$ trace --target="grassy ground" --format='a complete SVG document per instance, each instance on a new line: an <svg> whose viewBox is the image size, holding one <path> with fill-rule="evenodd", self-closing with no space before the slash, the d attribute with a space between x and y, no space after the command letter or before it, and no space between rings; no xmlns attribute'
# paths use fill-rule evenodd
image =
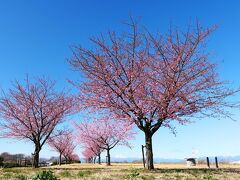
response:
<svg viewBox="0 0 240 180"><path fill-rule="evenodd" d="M45 170L50 170L60 179L66 180L69 179L83 179L110 180L133 179L152 180L156 179L171 180L178 179L176 180L185 179L191 180L200 179L212 180L219 179L240 179L240 165L221 164L219 169L212 168L210 169L206 168L206 165L199 165L193 168L187 168L185 164L171 164L167 163L155 164L155 171L148 171L143 169L141 164L123 163L114 163L110 166L106 166L105 164L100 165L96 164L76 164L57 166L48 167L38 169L26 168L18 168L0 169L0 179L20 179L18 180L31 179L37 172Z"/></svg>

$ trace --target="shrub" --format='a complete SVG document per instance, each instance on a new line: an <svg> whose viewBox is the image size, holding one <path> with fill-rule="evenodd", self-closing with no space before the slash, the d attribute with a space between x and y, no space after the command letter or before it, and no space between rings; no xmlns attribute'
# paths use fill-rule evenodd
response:
<svg viewBox="0 0 240 180"><path fill-rule="evenodd" d="M31 179L33 180L57 180L57 178L53 173L52 171L41 171L43 172L39 172L36 176Z"/></svg>
<svg viewBox="0 0 240 180"><path fill-rule="evenodd" d="M52 166L60 164L57 162L59 161L53 161L51 165Z"/></svg>

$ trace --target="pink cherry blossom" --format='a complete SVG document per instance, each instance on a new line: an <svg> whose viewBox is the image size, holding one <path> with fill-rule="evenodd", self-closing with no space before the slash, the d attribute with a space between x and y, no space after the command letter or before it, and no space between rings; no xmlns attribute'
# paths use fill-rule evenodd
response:
<svg viewBox="0 0 240 180"><path fill-rule="evenodd" d="M2 136L9 138L27 139L33 142L35 146L34 154L34 167L38 167L39 157L39 153L45 143L54 131L57 125L64 121L64 117L70 114L73 104L73 98L67 95L63 92L58 92L54 90L55 83L47 79L39 78L35 82L31 82L27 79L25 84L23 85L16 81L14 84L14 88L10 89L8 93L3 95L0 99L0 115L3 119L3 123L1 125L1 132Z"/></svg>
<svg viewBox="0 0 240 180"><path fill-rule="evenodd" d="M196 27L190 26L187 32L182 32L177 29L170 29L169 33L165 35L153 34L145 29L141 29L136 22L132 21L129 23L130 31L122 34L111 32L106 36L102 36L90 39L94 48L75 47L73 50L73 57L69 62L72 67L83 75L87 80L79 85L75 83L80 91L79 100L81 100L81 106L92 110L101 111L109 114L113 114L120 119L123 118L135 123L139 129L145 133L147 165L147 169L153 169L152 136L162 126L167 127L173 130L173 121L183 124L189 122L191 116L211 116L215 117L219 115L229 117L226 108L233 105L225 99L237 92L226 87L226 82L220 81L216 69L216 65L213 61L209 59L209 54L205 48L206 44L204 39L216 28L204 29L197 23Z"/></svg>
<svg viewBox="0 0 240 180"><path fill-rule="evenodd" d="M133 132L132 128L133 128L132 124L126 121L117 121L110 118L105 117L103 118L94 119L92 122L82 122L79 124L75 124L77 131L78 132L77 137L79 137L79 143L81 143L84 147L84 151L83 156L84 154L85 159L93 159L97 156L99 156L102 150L106 150L107 152L108 162L107 160L107 165L110 165L110 150L114 148L115 146L120 145L126 146L130 147L129 140L133 139L133 136L135 132Z"/></svg>

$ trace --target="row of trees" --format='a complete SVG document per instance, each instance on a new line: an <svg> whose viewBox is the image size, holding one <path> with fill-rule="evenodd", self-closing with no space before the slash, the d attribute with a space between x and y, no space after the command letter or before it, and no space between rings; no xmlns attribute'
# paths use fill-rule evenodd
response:
<svg viewBox="0 0 240 180"><path fill-rule="evenodd" d="M220 81L216 70L216 64L209 60L209 55L205 50L205 39L216 28L204 29L198 23L195 27L189 26L187 33L172 28L166 35L153 34L139 26L133 19L129 24L129 31L122 33L110 32L106 35L90 39L94 48L86 48L79 46L73 48L73 56L68 62L74 70L79 71L84 80L83 82L72 82L79 90L78 94L73 96L62 92L57 92L54 88L54 82L44 79L39 79L33 84L27 79L25 86L18 82L14 83L14 88L0 98L0 114L3 119L1 126L3 136L30 140L35 144L34 159L34 165L38 168L39 153L45 143L49 140L49 144L59 152L61 157L66 152L59 149L54 145L62 142L53 143L50 137L56 130L56 126L64 120L66 116L79 111L89 109L94 112L102 112L106 115L108 120L100 119L87 123L83 122L75 126L79 131L79 142L84 145L84 156L89 159L100 155L103 149L107 151L109 164L110 164L110 149L120 143L127 145L127 140L131 137L131 133L125 133L133 122L145 135L147 169L154 169L153 156L152 137L160 127L167 127L174 130L173 122L184 124L190 121L193 116L201 117L222 115L229 118L226 108L236 106L226 99L238 91L227 88L225 81ZM115 118L114 122L108 118ZM116 131L114 127L121 127Z"/></svg>
<svg viewBox="0 0 240 180"><path fill-rule="evenodd" d="M76 144L74 140L74 138L72 134L69 130L61 130L60 132L58 131L57 135L54 135L49 138L48 141L49 146L54 150L59 153L59 165L63 164L62 163L62 157L64 157L66 163L67 162L80 161L80 159L78 155L74 153L74 151L77 145Z"/></svg>
<svg viewBox="0 0 240 180"><path fill-rule="evenodd" d="M6 166L4 167L20 166L27 166L27 165L31 166L32 159L31 156L27 156L23 154L11 154L7 152L4 152L0 154L0 167Z"/></svg>
<svg viewBox="0 0 240 180"><path fill-rule="evenodd" d="M75 101L73 96L70 96L62 92L60 93L55 91L54 88L55 82L42 78L37 80L34 82L30 82L27 78L25 85L21 85L19 82L15 82L15 88L10 90L8 94L5 94L0 100L0 111L4 120L1 125L2 130L1 135L8 138L17 138L30 140L34 143L35 147L33 155L33 164L36 169L39 165L39 154L44 144L46 143L54 150L59 153L59 164L61 165L63 156L66 162L79 161L79 156L74 151L78 143L81 143L85 148L95 152L100 158L100 152L106 149L108 156L108 163L110 166L110 150L118 144L128 145L127 140L132 139L131 124L128 122L124 122L120 123L120 121L109 120L108 118L96 119L92 122L82 122L80 125L75 123L77 134L75 135L69 130L63 130L57 129L57 125L61 124L67 116L74 113L77 106L74 106ZM87 157L84 149L84 155L86 159L95 158L88 153ZM74 140L76 135L78 141Z"/></svg>
<svg viewBox="0 0 240 180"><path fill-rule="evenodd" d="M91 122L83 122L79 124L75 124L78 133L77 137L79 137L78 142L82 145L84 149L83 151L83 155L86 160L87 161L91 161L95 162L96 157L98 157L98 162L100 165L101 161L101 156L100 156L102 151L106 150L107 156L107 165L111 164L110 150L114 148L114 147L118 145L122 145L130 147L129 140L133 139L133 136L135 132L132 131L133 127L132 124L127 121L121 120L117 121L114 119L110 119L105 117L100 119L95 119Z"/></svg>

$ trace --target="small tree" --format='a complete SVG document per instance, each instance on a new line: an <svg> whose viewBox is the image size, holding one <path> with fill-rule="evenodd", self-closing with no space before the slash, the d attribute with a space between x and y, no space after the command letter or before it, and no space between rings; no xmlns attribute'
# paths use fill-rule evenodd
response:
<svg viewBox="0 0 240 180"><path fill-rule="evenodd" d="M77 145L75 143L73 139L73 136L71 135L68 140L67 146L65 146L65 150L63 151L63 155L65 159L66 163L70 163L78 157L74 152L75 149Z"/></svg>
<svg viewBox="0 0 240 180"><path fill-rule="evenodd" d="M55 91L54 87L55 83L47 79L39 78L35 82L31 82L27 79L25 84L23 85L16 81L14 84L14 88L9 90L8 94L4 94L0 99L0 114L3 119L3 122L1 126L3 136L9 138L27 139L33 142L35 146L33 164L36 169L38 167L39 159L39 153L45 143L54 131L56 126L64 120L64 117L70 114L72 108L73 102L72 98L68 96L63 92L59 92Z"/></svg>
<svg viewBox="0 0 240 180"><path fill-rule="evenodd" d="M126 118L135 123L140 130L142 130L145 136L146 150L146 161L148 169L154 169L153 161L152 140L153 134L161 127L168 127L173 129L172 122L176 121L182 124L186 124L193 115L212 116L222 115L229 118L225 107L232 107L232 104L225 99L237 92L225 87L226 83L219 80L216 70L216 64L210 61L208 53L205 53L205 39L214 29L204 29L198 23L196 27L189 27L187 32L182 32L175 29L170 29L169 33L165 35L153 34L145 30L140 29L137 24L133 21L129 25L131 30L120 35L114 32L109 32L107 37L102 36L90 39L93 44L94 48L92 49L81 47L77 47L73 49L73 57L69 62L74 69L81 72L87 80L81 84L76 86L80 88L80 99L86 107L98 110L103 110L107 113L113 113L120 118Z"/></svg>
<svg viewBox="0 0 240 180"><path fill-rule="evenodd" d="M101 150L101 144L100 146L99 142L94 141L90 138L82 138L80 137L79 143L84 147L84 151L86 155L86 157L87 157L89 158L84 158L86 159L90 159L89 157L90 157L94 159L95 160L97 156L98 158L98 164L101 164L101 154L103 150L102 148ZM95 161L94 162L95 164Z"/></svg>
<svg viewBox="0 0 240 180"><path fill-rule="evenodd" d="M92 162L95 156L96 156L94 152L90 149L86 148L84 148L84 151L83 149L82 154L86 162L88 163Z"/></svg>
<svg viewBox="0 0 240 180"><path fill-rule="evenodd" d="M78 137L82 139L82 142L91 143L95 145L97 150L97 148L99 148L107 151L107 165L111 164L110 150L114 148L117 145L124 145L130 147L128 141L133 138L132 124L128 122L122 121L118 121L107 118L103 118L101 119L96 119L91 122L83 122L78 125L76 123L76 125L78 132ZM92 153L89 153L90 151L87 153L95 155L95 153L91 148ZM85 146L88 147L90 146Z"/></svg>
<svg viewBox="0 0 240 180"><path fill-rule="evenodd" d="M70 132L71 131L66 130L58 132L58 134L53 136L48 139L48 142L49 146L59 153L59 165L61 165L62 161L62 157L64 153L68 147L69 146L71 145L72 137L72 136Z"/></svg>

